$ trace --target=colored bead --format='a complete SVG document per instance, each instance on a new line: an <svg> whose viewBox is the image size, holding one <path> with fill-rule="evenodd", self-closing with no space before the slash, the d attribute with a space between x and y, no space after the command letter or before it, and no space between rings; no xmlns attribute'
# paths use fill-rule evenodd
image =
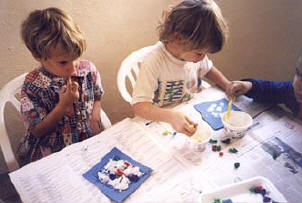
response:
<svg viewBox="0 0 302 203"><path fill-rule="evenodd" d="M217 151L221 151L221 146L219 144L217 147Z"/></svg>
<svg viewBox="0 0 302 203"><path fill-rule="evenodd" d="M267 194L267 193L265 189L262 189L261 193L263 197L264 196Z"/></svg>
<svg viewBox="0 0 302 203"><path fill-rule="evenodd" d="M263 202L270 202L271 200L271 198L266 196L264 197L263 198Z"/></svg>
<svg viewBox="0 0 302 203"><path fill-rule="evenodd" d="M234 163L234 168L237 169L240 167L240 163L239 162L235 162L237 163Z"/></svg>
<svg viewBox="0 0 302 203"><path fill-rule="evenodd" d="M231 139L230 138L226 138L228 139L222 140L222 143L226 144L230 144L231 143Z"/></svg>
<svg viewBox="0 0 302 203"><path fill-rule="evenodd" d="M212 203L221 203L221 200L217 198L215 198Z"/></svg>
<svg viewBox="0 0 302 203"><path fill-rule="evenodd" d="M219 152L219 156L222 157L224 155L223 152Z"/></svg>
<svg viewBox="0 0 302 203"><path fill-rule="evenodd" d="M235 148L230 148L228 151L231 153L237 153L239 151Z"/></svg>
<svg viewBox="0 0 302 203"><path fill-rule="evenodd" d="M109 176L110 180L114 180L116 177L116 175L114 174L109 174Z"/></svg>
<svg viewBox="0 0 302 203"><path fill-rule="evenodd" d="M166 129L163 133L164 136L167 136L169 133Z"/></svg>
<svg viewBox="0 0 302 203"><path fill-rule="evenodd" d="M278 157L278 153L274 152L276 153L273 153L273 158L275 161Z"/></svg>
<svg viewBox="0 0 302 203"><path fill-rule="evenodd" d="M231 199L225 199L227 200L222 200L222 203L233 203Z"/></svg>
<svg viewBox="0 0 302 203"><path fill-rule="evenodd" d="M122 176L124 174L122 170L118 169L116 172L116 173L118 176Z"/></svg>
<svg viewBox="0 0 302 203"><path fill-rule="evenodd" d="M214 144L218 143L217 142L217 140L213 139L211 139L210 138L209 143Z"/></svg>
<svg viewBox="0 0 302 203"><path fill-rule="evenodd" d="M175 136L177 133L178 132L173 132L173 136Z"/></svg>
<svg viewBox="0 0 302 203"><path fill-rule="evenodd" d="M137 175L130 175L132 176L128 176L129 180L132 182L137 182L139 178Z"/></svg>
<svg viewBox="0 0 302 203"><path fill-rule="evenodd" d="M212 151L216 152L217 150L217 145L213 145L212 147Z"/></svg>
<svg viewBox="0 0 302 203"><path fill-rule="evenodd" d="M252 187L250 189L249 187L249 191L252 193L255 193L255 189L256 188Z"/></svg>
<svg viewBox="0 0 302 203"><path fill-rule="evenodd" d="M256 186L255 189L255 193L261 193L263 189L263 187L261 186Z"/></svg>

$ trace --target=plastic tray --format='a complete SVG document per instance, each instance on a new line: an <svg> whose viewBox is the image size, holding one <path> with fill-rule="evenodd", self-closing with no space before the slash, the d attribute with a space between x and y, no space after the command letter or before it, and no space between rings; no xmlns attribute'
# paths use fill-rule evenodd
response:
<svg viewBox="0 0 302 203"><path fill-rule="evenodd" d="M273 200L277 202L281 202L283 203L287 202L285 198L269 180L263 177L259 176L249 179L236 183L230 185L224 186L214 191L201 194L200 201L200 203L212 203L215 198L218 198L222 200L229 199L231 199L233 203L243 203L241 202L248 203L261 203L263 202L263 198L261 194L254 194L249 191L249 189L253 186L258 186L260 185L269 192L268 195Z"/></svg>

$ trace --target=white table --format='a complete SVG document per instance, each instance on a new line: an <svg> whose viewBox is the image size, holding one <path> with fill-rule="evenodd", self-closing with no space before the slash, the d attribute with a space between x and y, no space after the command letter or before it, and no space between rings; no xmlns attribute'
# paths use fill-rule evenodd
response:
<svg viewBox="0 0 302 203"><path fill-rule="evenodd" d="M239 149L239 154L231 155L226 152L229 146L223 146L224 156L219 158L218 153L212 153L210 143L204 152L199 153L184 149L179 149L176 140L182 136L162 136L164 130L173 130L170 126L164 123L154 122L146 126L147 121L139 118L124 120L98 135L79 143L67 147L61 151L25 166L9 175L23 202L78 202L110 202L108 198L101 193L98 188L84 179L82 175L94 165L115 146L134 159L152 168L154 172L125 202L198 202L200 193L212 190L218 187L258 175L262 175L270 179L289 201L294 202L302 198L300 191L302 191L302 169L296 166L298 173L294 174L284 167L285 158L274 160L262 149L263 143L275 140L274 136L280 137L280 133L284 134L282 139L292 145L301 153L302 145L301 127L298 123L287 118L278 120L281 116L277 113L265 112L255 119L261 123L252 130L242 139L233 141L231 146ZM224 97L224 93L214 88L204 90L188 103L179 105L174 109L185 113L198 122L203 122L199 113L195 111L192 105L204 101L216 100ZM235 104L253 113L259 111L262 107L245 100L240 100ZM241 162L241 166L237 171L232 167L235 161ZM222 130L212 133L218 138L224 134ZM258 135L265 132L265 136Z"/></svg>

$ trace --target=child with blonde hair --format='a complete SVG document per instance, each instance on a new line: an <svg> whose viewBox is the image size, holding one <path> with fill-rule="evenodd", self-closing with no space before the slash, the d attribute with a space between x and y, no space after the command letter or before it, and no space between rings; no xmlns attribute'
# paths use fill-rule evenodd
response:
<svg viewBox="0 0 302 203"><path fill-rule="evenodd" d="M18 150L19 157L22 165L39 159L47 155L61 150L66 146L86 139L100 132L102 128L100 121L101 98L103 94L100 75L96 67L91 62L79 59L86 48L86 43L82 33L70 16L60 9L56 8L49 8L41 10L36 10L32 12L23 23L21 31L22 39L34 58L42 65L27 74L21 92L21 111L27 131L26 135Z"/></svg>
<svg viewBox="0 0 302 203"><path fill-rule="evenodd" d="M224 90L230 82L220 71L213 66L213 62L208 58L208 54L219 52L222 48L226 39L228 28L219 8L213 0L184 0L174 7L166 16L159 28L159 42L152 46L143 49L143 55L140 60L140 69L133 92L132 99L132 104L135 114L149 120L168 122L177 131L191 136L195 131L197 124L188 118L185 114L162 107L172 103L186 101L192 97L192 93L200 88L201 82L201 78L204 77L215 83Z"/></svg>

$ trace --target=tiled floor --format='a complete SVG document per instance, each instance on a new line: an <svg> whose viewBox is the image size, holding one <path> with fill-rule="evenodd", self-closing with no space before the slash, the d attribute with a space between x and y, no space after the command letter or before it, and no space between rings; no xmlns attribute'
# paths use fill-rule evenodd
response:
<svg viewBox="0 0 302 203"><path fill-rule="evenodd" d="M0 203L22 203L12 183L11 182L7 173L0 173Z"/></svg>

